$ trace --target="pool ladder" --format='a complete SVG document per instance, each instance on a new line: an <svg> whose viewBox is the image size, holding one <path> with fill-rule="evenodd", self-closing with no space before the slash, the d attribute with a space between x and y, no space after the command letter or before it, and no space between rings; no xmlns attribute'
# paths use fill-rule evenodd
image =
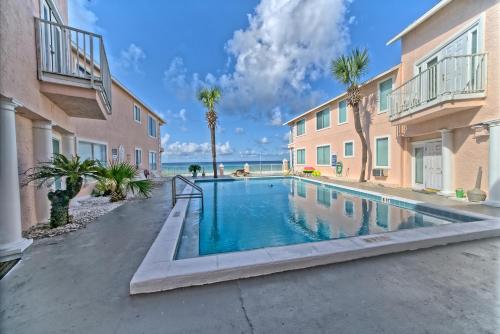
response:
<svg viewBox="0 0 500 334"><path fill-rule="evenodd" d="M197 185L196 184L185 177L181 175L175 175L172 179L172 192L173 202L172 207L174 207L178 199L195 198L200 198L201 200L201 204L202 212L204 207L203 192L202 188ZM178 179L190 186L195 190L195 192L187 193L177 193L176 188L176 180Z"/></svg>

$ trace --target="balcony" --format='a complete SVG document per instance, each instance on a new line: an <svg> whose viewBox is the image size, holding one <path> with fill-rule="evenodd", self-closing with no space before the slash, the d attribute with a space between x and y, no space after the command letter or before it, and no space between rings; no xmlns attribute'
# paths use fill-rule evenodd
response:
<svg viewBox="0 0 500 334"><path fill-rule="evenodd" d="M111 114L111 76L102 36L53 22L35 18L38 71L38 77L41 82L41 92L72 117L77 117L99 119L106 119L106 115Z"/></svg>
<svg viewBox="0 0 500 334"><path fill-rule="evenodd" d="M452 112L473 108L482 105L482 100L486 95L486 77L487 69L486 54L470 54L472 55L447 56L392 91L389 96L390 102L390 111L389 116L390 120L399 123L405 122L411 119L428 119L431 114L435 117L435 112L442 116Z"/></svg>

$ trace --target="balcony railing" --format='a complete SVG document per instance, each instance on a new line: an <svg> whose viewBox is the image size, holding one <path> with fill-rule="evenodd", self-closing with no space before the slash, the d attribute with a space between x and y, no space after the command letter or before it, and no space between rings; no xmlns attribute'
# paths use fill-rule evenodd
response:
<svg viewBox="0 0 500 334"><path fill-rule="evenodd" d="M39 76L42 81L47 75L51 77L61 78L78 83L100 91L109 114L111 111L111 85L112 81L108 62L105 50L102 36L96 34L42 19L35 18Z"/></svg>
<svg viewBox="0 0 500 334"><path fill-rule="evenodd" d="M390 119L395 120L414 113L426 108L446 101L479 97L483 97L486 90L486 54L472 54L470 55L450 56L444 58L392 91L389 96L390 102Z"/></svg>

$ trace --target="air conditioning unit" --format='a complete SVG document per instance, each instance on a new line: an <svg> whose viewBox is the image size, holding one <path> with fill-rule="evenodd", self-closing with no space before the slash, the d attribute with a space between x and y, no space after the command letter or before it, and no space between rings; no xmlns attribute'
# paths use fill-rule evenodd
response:
<svg viewBox="0 0 500 334"><path fill-rule="evenodd" d="M388 170L383 168L374 168L373 171L373 176L376 177L387 177L388 175Z"/></svg>

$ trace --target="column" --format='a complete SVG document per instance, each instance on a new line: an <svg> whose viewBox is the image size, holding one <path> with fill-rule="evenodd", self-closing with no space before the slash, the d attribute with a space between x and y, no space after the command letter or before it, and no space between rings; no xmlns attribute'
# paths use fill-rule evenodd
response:
<svg viewBox="0 0 500 334"><path fill-rule="evenodd" d="M452 130L443 129L439 131L441 132L442 144L442 189L438 194L445 196L453 196L455 193L453 187L453 161L454 157L453 148L453 134Z"/></svg>
<svg viewBox="0 0 500 334"><path fill-rule="evenodd" d="M487 201L486 199L485 204L491 206L500 207L500 119L492 122L488 122L489 128L489 144L488 167L488 185L489 187Z"/></svg>
<svg viewBox="0 0 500 334"><path fill-rule="evenodd" d="M62 135L62 154L66 156L67 158L71 158L76 155L75 154L75 138L74 134L70 133Z"/></svg>
<svg viewBox="0 0 500 334"><path fill-rule="evenodd" d="M22 238L21 212L17 155L16 128L15 109L20 105L13 100L5 98L0 98L0 162L1 160L0 172L0 261L5 261L20 258L22 253L33 241Z"/></svg>
<svg viewBox="0 0 500 334"><path fill-rule="evenodd" d="M33 121L33 144L34 164L42 163L51 161L53 155L52 138L52 123L49 121ZM48 223L50 215L50 203L47 196L51 188L44 186L35 190L35 204L37 223Z"/></svg>

